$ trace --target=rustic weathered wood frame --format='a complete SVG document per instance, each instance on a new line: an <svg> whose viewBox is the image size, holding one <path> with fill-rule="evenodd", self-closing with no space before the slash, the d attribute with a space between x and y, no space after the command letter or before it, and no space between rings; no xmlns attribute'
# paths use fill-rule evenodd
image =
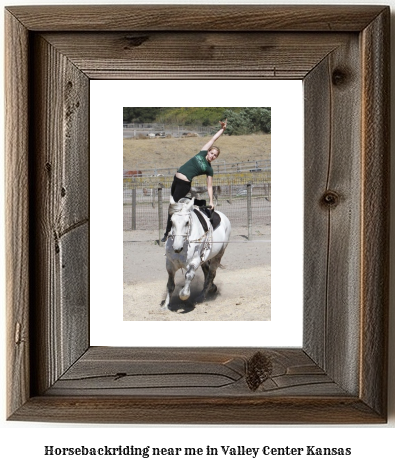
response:
<svg viewBox="0 0 395 470"><path fill-rule="evenodd" d="M8 420L122 423L384 423L387 416L387 364L389 161L389 7L372 6L102 6L10 7L6 9L6 132ZM110 78L303 79L305 91L305 202L304 335L302 349L231 348L185 349L89 347L89 80ZM292 188L288 188L291 208L293 203Z"/></svg>

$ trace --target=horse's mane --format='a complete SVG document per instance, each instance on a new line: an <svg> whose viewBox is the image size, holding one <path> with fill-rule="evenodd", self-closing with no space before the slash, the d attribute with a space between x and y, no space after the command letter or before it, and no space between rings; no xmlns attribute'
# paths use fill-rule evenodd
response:
<svg viewBox="0 0 395 470"><path fill-rule="evenodd" d="M174 204L170 204L169 209L169 214L172 215L177 212L181 212L184 207L184 204L176 203Z"/></svg>
<svg viewBox="0 0 395 470"><path fill-rule="evenodd" d="M185 203L187 202L191 202L187 199L183 198L178 202L174 203L170 203L169 208L169 214L172 215L177 212L181 212L184 208L185 210Z"/></svg>

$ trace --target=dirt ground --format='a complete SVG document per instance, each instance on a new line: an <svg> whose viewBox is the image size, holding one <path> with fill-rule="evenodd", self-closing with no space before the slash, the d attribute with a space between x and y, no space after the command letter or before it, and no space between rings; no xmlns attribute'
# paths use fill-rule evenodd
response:
<svg viewBox="0 0 395 470"><path fill-rule="evenodd" d="M176 274L176 288L170 304L170 311L161 311L161 303L165 298L167 278L165 263L165 248L157 245L158 231L136 231L124 232L124 321L133 321L270 321L271 296L270 244L270 225L254 227L253 241L246 240L246 227L232 229L231 241L222 259L223 269L218 269L215 282L219 290L199 305L193 302L203 287L203 274L200 268L191 285L191 298L185 302L179 300L178 293L183 285L183 276L180 270Z"/></svg>

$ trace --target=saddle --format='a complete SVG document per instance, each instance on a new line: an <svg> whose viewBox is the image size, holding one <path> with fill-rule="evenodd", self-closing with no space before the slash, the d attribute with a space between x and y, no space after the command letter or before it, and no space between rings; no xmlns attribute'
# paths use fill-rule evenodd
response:
<svg viewBox="0 0 395 470"><path fill-rule="evenodd" d="M213 210L208 208L209 207L201 207L198 209L194 209L194 211L202 225L203 228L206 233L208 229L206 218L201 214L204 213L210 222L214 231L220 225L221 219L219 214Z"/></svg>
<svg viewBox="0 0 395 470"><path fill-rule="evenodd" d="M208 230L206 219L202 214L202 213L207 217L211 224L214 231L220 225L221 219L219 214L206 206L206 200L195 200L194 205L200 208L199 209L195 208L194 211L202 225L205 232L209 231ZM184 197L179 200L179 202L184 202L192 199L188 197Z"/></svg>

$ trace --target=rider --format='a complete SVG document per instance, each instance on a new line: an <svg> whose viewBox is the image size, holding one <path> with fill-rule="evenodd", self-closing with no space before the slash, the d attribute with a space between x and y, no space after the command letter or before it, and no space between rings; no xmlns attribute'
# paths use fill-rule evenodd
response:
<svg viewBox="0 0 395 470"><path fill-rule="evenodd" d="M180 167L175 175L171 188L171 195L176 203L190 192L192 180L195 176L206 174L207 176L207 190L209 197L209 206L214 210L213 195L213 188L212 184L213 174L213 170L210 164L219 156L220 150L218 147L213 146L214 142L224 133L227 125L227 118L224 122L220 121L221 128L202 148L200 152ZM171 217L169 213L165 232L161 241L165 242L171 229Z"/></svg>

